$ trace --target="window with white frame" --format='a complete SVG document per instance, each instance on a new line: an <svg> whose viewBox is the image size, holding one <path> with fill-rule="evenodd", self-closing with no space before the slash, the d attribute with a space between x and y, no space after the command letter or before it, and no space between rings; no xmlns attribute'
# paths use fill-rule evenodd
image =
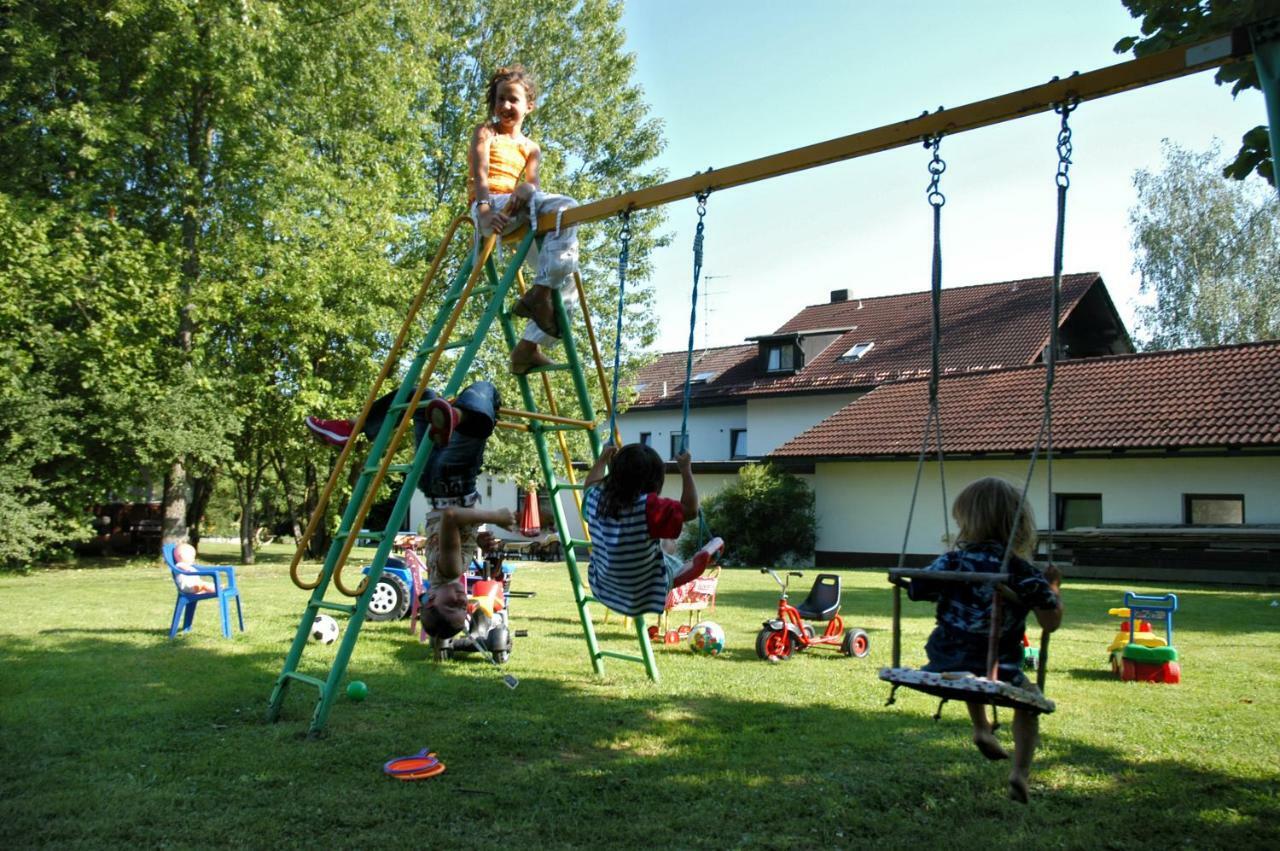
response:
<svg viewBox="0 0 1280 851"><path fill-rule="evenodd" d="M861 358L874 347L874 342L861 342L854 345L840 356L839 360L844 361L855 361Z"/></svg>
<svg viewBox="0 0 1280 851"><path fill-rule="evenodd" d="M646 446L652 446L652 432L639 432L639 444Z"/></svg>
<svg viewBox="0 0 1280 851"><path fill-rule="evenodd" d="M794 371L795 367L795 347L791 342L766 346L766 372Z"/></svg>

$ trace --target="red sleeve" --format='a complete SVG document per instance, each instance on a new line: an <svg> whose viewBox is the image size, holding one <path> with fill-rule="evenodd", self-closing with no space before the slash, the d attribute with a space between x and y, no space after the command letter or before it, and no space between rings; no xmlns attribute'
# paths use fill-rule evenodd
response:
<svg viewBox="0 0 1280 851"><path fill-rule="evenodd" d="M656 493L650 493L647 498L646 511L648 533L651 538L660 539L672 539L680 537L684 524L683 507L679 501L662 497Z"/></svg>

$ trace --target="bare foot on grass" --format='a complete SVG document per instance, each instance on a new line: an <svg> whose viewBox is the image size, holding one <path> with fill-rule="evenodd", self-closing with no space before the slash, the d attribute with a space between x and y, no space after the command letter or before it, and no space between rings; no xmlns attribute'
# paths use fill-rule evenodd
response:
<svg viewBox="0 0 1280 851"><path fill-rule="evenodd" d="M995 736L989 732L975 732L973 739L974 744L983 756L994 761L1008 759L1009 755L1003 748Z"/></svg>
<svg viewBox="0 0 1280 851"><path fill-rule="evenodd" d="M1019 775L1015 773L1010 775L1009 782L1009 796L1011 800L1024 804L1029 803L1029 786L1027 778Z"/></svg>

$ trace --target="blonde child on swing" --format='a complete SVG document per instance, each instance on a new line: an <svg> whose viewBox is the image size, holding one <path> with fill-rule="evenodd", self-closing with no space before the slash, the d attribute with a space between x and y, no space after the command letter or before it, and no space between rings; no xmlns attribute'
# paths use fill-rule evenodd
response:
<svg viewBox="0 0 1280 851"><path fill-rule="evenodd" d="M542 154L538 144L523 134L524 119L535 109L537 86L530 73L520 64L499 68L490 79L486 91L488 119L475 128L470 144L468 189L472 215L480 236L510 234L543 213L559 213L577 205L575 199L541 192L539 185L539 170ZM531 369L553 363L539 347L557 342L561 338L551 290L559 290L567 310L577 301L574 275L578 261L576 226L566 226L547 233L540 248L535 240L526 259L536 271L532 286L519 300L511 312L529 320L509 362L513 373L521 376Z"/></svg>
<svg viewBox="0 0 1280 851"><path fill-rule="evenodd" d="M688 451L683 452L675 459L682 479L681 499L675 500L659 496L665 476L665 465L655 450L642 444L629 444L620 449L607 445L585 479L584 515L592 540L588 579L593 595L610 610L629 616L663 612L668 591L700 576L723 544L716 538L701 549L689 563L682 563L664 543L679 536L685 522L698 517L699 500Z"/></svg>
<svg viewBox="0 0 1280 851"><path fill-rule="evenodd" d="M1012 549L1005 571L1011 575L1007 585L1019 599L1005 603L998 644L999 679L1022 689L1037 690L1021 671L1026 616L1032 612L1043 629L1052 632L1059 627L1063 614L1060 593L1061 573L1052 565L1043 572L1028 561L1036 545L1034 513L1014 486L998 478L983 478L967 486L954 500L952 514L958 526L957 547L934 561L927 570L999 573L1006 548ZM921 669L937 673L964 672L985 677L994 585L931 581L924 577L911 581L910 599L937 601L936 625L925 647L929 662ZM1009 797L1024 804L1028 801L1030 771L1038 736L1038 714L1027 709L1015 709L1013 723L1014 754L1009 781ZM993 761L1010 758L996 737L984 703L966 702L973 726L973 742L982 755Z"/></svg>

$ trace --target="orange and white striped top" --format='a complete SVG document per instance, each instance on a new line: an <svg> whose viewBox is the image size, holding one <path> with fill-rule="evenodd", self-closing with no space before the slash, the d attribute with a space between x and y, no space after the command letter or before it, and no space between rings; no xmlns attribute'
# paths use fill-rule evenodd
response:
<svg viewBox="0 0 1280 851"><path fill-rule="evenodd" d="M489 146L488 183L489 191L493 194L508 194L513 192L525 167L532 145L528 140L522 143L508 136L495 134L491 139ZM476 197L474 176L470 176L468 183L468 201L474 201Z"/></svg>

